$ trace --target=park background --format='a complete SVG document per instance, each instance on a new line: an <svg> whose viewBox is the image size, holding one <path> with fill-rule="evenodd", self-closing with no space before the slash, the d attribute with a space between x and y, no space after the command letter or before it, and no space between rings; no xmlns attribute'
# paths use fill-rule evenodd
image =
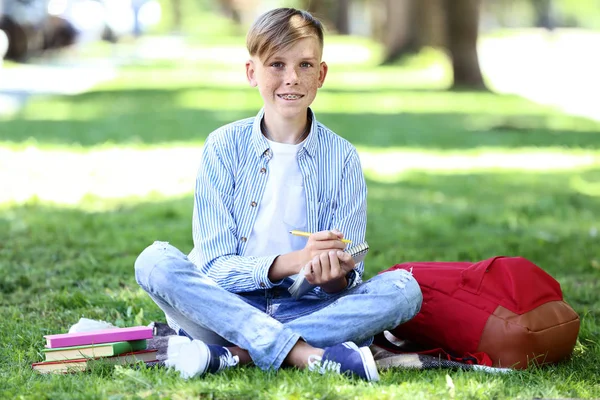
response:
<svg viewBox="0 0 600 400"><path fill-rule="evenodd" d="M596 398L600 397L599 293L600 289L600 78L600 5L594 0L347 0L149 1L139 25L132 24L132 8L108 15L110 1L20 2L54 11L40 16L36 9L14 11L15 1L0 1L3 30L9 13L22 21L27 45L6 58L0 68L0 392L4 398L146 398ZM141 250L155 239L166 240L185 251L191 250L191 216L194 179L204 138L215 128L234 120L255 115L261 104L259 93L244 81L244 31L259 13L275 6L307 7L327 22L325 57L331 71L313 106L318 119L358 148L369 188L367 238L372 248L366 263L366 278L394 264L407 261L475 261L497 255L522 256L534 261L560 282L566 300L581 316L580 335L572 358L564 363L502 375L455 371L386 371L378 385L287 370L272 375L248 367L188 382L166 371L101 367L88 374L48 377L34 374L28 365L42 359L43 335L65 331L82 317L103 320L119 326L144 325L164 317L134 281L133 262Z"/></svg>

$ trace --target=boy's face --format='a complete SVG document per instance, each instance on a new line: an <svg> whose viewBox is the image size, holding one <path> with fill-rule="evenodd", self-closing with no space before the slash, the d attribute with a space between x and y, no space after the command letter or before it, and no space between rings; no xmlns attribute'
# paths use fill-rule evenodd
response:
<svg viewBox="0 0 600 400"><path fill-rule="evenodd" d="M276 114L285 119L292 119L306 116L306 111L316 96L317 89L322 87L328 68L325 62L320 61L322 51L319 41L316 37L308 37L300 40L284 50L277 52L267 59L263 60L256 56L251 58L246 64L247 78L251 86L257 87L264 102L265 112L270 115Z"/></svg>

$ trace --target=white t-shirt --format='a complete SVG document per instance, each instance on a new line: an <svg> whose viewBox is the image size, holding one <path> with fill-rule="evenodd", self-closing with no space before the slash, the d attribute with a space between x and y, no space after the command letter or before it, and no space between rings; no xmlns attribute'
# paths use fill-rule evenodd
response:
<svg viewBox="0 0 600 400"><path fill-rule="evenodd" d="M297 159L297 155L303 143L294 145L268 141L273 154L268 166L268 175L265 191L259 205L257 218L252 230L251 238L248 243L244 256L263 256L287 253L304 248L307 238L290 235L289 230L306 230L307 224L307 208L305 190L302 176Z"/></svg>

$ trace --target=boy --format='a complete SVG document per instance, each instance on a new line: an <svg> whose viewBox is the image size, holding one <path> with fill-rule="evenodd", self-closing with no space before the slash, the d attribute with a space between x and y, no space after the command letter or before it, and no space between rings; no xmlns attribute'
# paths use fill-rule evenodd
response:
<svg viewBox="0 0 600 400"><path fill-rule="evenodd" d="M166 242L156 242L141 253L135 264L136 280L165 313L170 326L182 335L170 340L167 364L180 371L186 377L217 371L241 363L253 362L262 369L277 369L283 365L354 375L367 380L378 380L378 372L368 347L374 334L394 327L410 319L419 311L422 297L418 284L410 274L401 270L379 275L363 283L361 278L364 268L343 251L345 237L355 243L364 241L366 225L366 186L356 149L317 121L310 107L328 72L327 64L322 61L323 31L321 23L306 12L288 8L281 8L267 12L256 20L246 37L250 57L245 66L250 86L257 87L265 105L257 116L227 125L212 133L206 140L197 179L193 219L194 248L188 257ZM319 286L296 301L286 290L303 267L309 272L306 280ZM290 229L314 232L307 238L289 235Z"/></svg>

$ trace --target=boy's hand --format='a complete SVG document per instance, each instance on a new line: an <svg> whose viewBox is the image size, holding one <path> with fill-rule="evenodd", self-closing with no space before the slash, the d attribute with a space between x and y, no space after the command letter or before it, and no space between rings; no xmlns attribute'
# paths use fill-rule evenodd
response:
<svg viewBox="0 0 600 400"><path fill-rule="evenodd" d="M272 265L269 270L268 276L271 281L275 282L291 275L299 273L303 267L309 262L322 254L327 254L331 251L337 252L345 249L346 243L342 242L343 234L337 230L315 232L309 236L305 247L301 250L296 251L276 257Z"/></svg>
<svg viewBox="0 0 600 400"><path fill-rule="evenodd" d="M338 292L347 286L346 275L354 268L355 264L354 260L349 254L339 250L331 250L314 257L304 268L307 281L322 288L325 292L332 293Z"/></svg>
<svg viewBox="0 0 600 400"><path fill-rule="evenodd" d="M311 260L315 257L332 250L345 250L346 244L341 241L343 238L343 234L337 230L328 230L314 233L310 235L304 249L305 256L307 261Z"/></svg>

